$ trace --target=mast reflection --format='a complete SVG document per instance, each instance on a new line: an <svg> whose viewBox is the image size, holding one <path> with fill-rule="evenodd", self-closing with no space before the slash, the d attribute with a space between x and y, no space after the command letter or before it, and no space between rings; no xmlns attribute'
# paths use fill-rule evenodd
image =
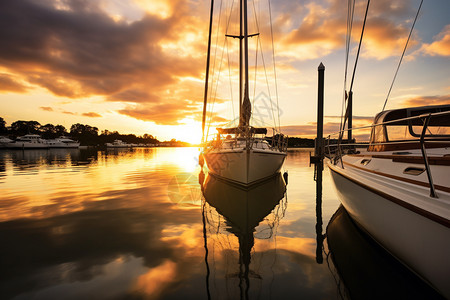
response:
<svg viewBox="0 0 450 300"><path fill-rule="evenodd" d="M280 205L281 209L275 209L280 202L284 198L286 190L286 185L284 180L279 172L277 175L255 186L249 188L245 188L217 178L208 174L202 185L202 189L204 197L205 203L212 207L224 218L225 230L237 237L239 246L239 258L238 260L239 270L227 277L234 277L239 279L239 289L240 299L249 299L250 282L250 278L262 279L260 275L250 269L252 254L251 252L255 244L255 234L260 223L272 212L277 215L274 219L273 223L269 225L269 237L271 237L275 226L277 226L279 220L284 214L285 205ZM218 226L217 231L219 233L221 224L220 220L212 220L214 216L205 216L207 213L204 205L202 210L203 216L205 247L205 259L207 270L207 288L208 298L210 298L209 281L208 247L206 226ZM199 178L201 183L202 174L201 172Z"/></svg>

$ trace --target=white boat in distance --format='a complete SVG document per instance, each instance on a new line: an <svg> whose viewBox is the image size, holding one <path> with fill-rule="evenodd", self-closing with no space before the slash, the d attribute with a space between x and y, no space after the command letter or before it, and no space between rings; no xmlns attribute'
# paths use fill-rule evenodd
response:
<svg viewBox="0 0 450 300"><path fill-rule="evenodd" d="M326 152L330 159L327 164L341 202L354 221L388 251L422 278L446 298L450 298L450 179L450 105L441 105L384 111L376 116L371 131L370 143L366 149L361 150L349 144L329 146Z"/></svg>
<svg viewBox="0 0 450 300"><path fill-rule="evenodd" d="M133 146L130 144L126 143L121 140L114 140L114 142L112 143L106 143L106 146L109 148L130 148Z"/></svg>
<svg viewBox="0 0 450 300"><path fill-rule="evenodd" d="M80 144L80 143L69 138L65 136L60 136L60 137L55 139L49 140L46 141L48 145L49 148L79 148Z"/></svg>
<svg viewBox="0 0 450 300"><path fill-rule="evenodd" d="M240 24L239 35L225 34L225 38L237 38L239 42L239 123L237 127L229 128L217 128L218 132L214 140L205 143L202 155L211 174L238 184L246 186L255 184L277 174L281 169L287 154L287 137L273 129L273 137L266 137L267 129L254 127L250 123L252 115L252 109L249 94L249 64L248 41L249 37L258 36L260 33L248 34L247 0L240 0ZM208 44L208 54L202 127L204 138L208 83L208 78L210 50L210 44ZM210 29L210 39L211 33L212 15L211 14Z"/></svg>
<svg viewBox="0 0 450 300"><path fill-rule="evenodd" d="M6 144L13 142L14 141L6 137L2 136L0 138L0 148L6 148Z"/></svg>
<svg viewBox="0 0 450 300"><path fill-rule="evenodd" d="M6 148L17 149L35 149L48 148L48 145L46 140L42 139L39 135L35 134L28 134L21 137L17 137L14 141L5 143Z"/></svg>

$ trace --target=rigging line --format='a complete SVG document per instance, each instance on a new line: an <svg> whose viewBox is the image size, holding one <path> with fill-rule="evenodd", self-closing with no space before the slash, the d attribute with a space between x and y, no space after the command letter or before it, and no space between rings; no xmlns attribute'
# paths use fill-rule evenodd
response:
<svg viewBox="0 0 450 300"><path fill-rule="evenodd" d="M253 109L255 107L254 104L256 93L256 87L257 77L258 59L258 40L256 43L256 49L255 62L255 66L254 83L254 88L252 100L252 105ZM254 113L252 113L251 115L251 119L253 122L254 118ZM255 37L259 40L260 37L259 36Z"/></svg>
<svg viewBox="0 0 450 300"><path fill-rule="evenodd" d="M230 94L232 110L233 118L236 118L233 102L233 96L232 81L231 70L230 57L229 52L228 41L226 38L226 44L227 58L228 68L229 76L230 90Z"/></svg>
<svg viewBox="0 0 450 300"><path fill-rule="evenodd" d="M219 80L217 79L217 82L214 91L214 96L211 110L210 115L209 123L208 125L207 136L209 133L209 129L211 125L212 120L212 116L216 100L218 87L219 83ZM220 76L220 72L221 74L223 60L226 38L224 40L224 44L222 48L222 53L220 61L218 73L217 77L218 79Z"/></svg>
<svg viewBox="0 0 450 300"><path fill-rule="evenodd" d="M263 65L265 76L269 99L269 100L271 107L273 121L275 122L275 128L276 126L276 119L274 113L273 105L273 101L271 99L271 95L268 77L267 75L267 71L265 63L264 55L261 39L258 39L260 45L262 62L263 62ZM256 17L256 10L253 1L253 8L255 12L255 14L257 30L259 33L259 25L258 21ZM265 123L263 122L265 121L261 120L262 123Z"/></svg>
<svg viewBox="0 0 450 300"><path fill-rule="evenodd" d="M257 40L256 45L255 64L254 84L254 88L252 100L252 105L253 109L255 107L254 104L256 93L257 72L258 64L258 55L260 34L257 37L256 35ZM255 6L255 1L252 1L253 5L253 9L255 18L255 28L256 26L258 33L259 31L259 29L257 17ZM251 119L253 122L254 118L254 113L252 113L251 115Z"/></svg>
<svg viewBox="0 0 450 300"><path fill-rule="evenodd" d="M360 51L361 46L364 33L365 26L367 18L368 9L369 9L370 0L368 0L367 3L364 20L361 33L359 44L354 67L353 71L352 78L349 91L352 92L352 88L353 86L356 69L359 57Z"/></svg>
<svg viewBox="0 0 450 300"><path fill-rule="evenodd" d="M351 94L354 81L355 74L360 52L362 41L364 33L368 10L369 8L370 0L368 0L367 3L364 20L361 32L360 40L359 42L358 49L356 57L353 71L352 78L349 90L349 94L350 92ZM345 115L343 124L343 128L345 128L345 125L348 118L348 116L347 114L348 110L347 110ZM339 140L343 140L342 139L344 132L345 131L341 131L339 136Z"/></svg>
<svg viewBox="0 0 450 300"><path fill-rule="evenodd" d="M388 100L395 81L401 64L411 36L417 19L423 3L423 0L421 0L420 4L418 9L413 23L408 37L400 59L398 65L392 82L390 87L386 98L384 103L382 111L384 111Z"/></svg>
<svg viewBox="0 0 450 300"><path fill-rule="evenodd" d="M210 56L211 42L212 28L213 20L213 16L214 0L211 0L210 19L209 26L208 43L207 54L206 71L205 82L204 99L202 117L202 137L201 141L203 144L204 140L204 137L206 112L208 95L208 90L209 84L208 86L209 76Z"/></svg>
<svg viewBox="0 0 450 300"><path fill-rule="evenodd" d="M217 32L215 50L214 69L215 67L216 54L218 46L218 40L220 24L220 18L222 9L222 5L223 1L221 1L219 13L218 27ZM209 135L209 130L211 125L214 106L216 98L216 94L215 92L214 96L211 110L209 114L207 132L206 137L210 136ZM230 14L227 23L226 29L226 33L228 33L228 29L230 24L231 17L231 13L233 8L234 2L234 0L233 1L230 8ZM223 46L222 51L221 62L219 70L219 74L217 76L216 91L217 93L218 80L220 73L221 66L223 59ZM211 84L211 88L210 99L212 96L212 92L214 88ZM225 34L224 39L224 46L227 38Z"/></svg>
<svg viewBox="0 0 450 300"><path fill-rule="evenodd" d="M216 37L214 52L214 59L212 69L211 71L212 75L211 83L213 83L210 86L209 100L211 100L214 82L215 77L216 73L215 75L216 69L215 71L217 57L218 41L220 24L221 20L221 15L223 0L221 0L219 8L219 14L217 26ZM210 121L209 119L207 132L209 132L209 127ZM210 117L212 113L210 111ZM213 102L215 100L214 98Z"/></svg>
<svg viewBox="0 0 450 300"><path fill-rule="evenodd" d="M266 66L265 63L264 54L263 56L263 52L261 49L261 56L262 58L265 75L265 76L267 87L270 105L271 107L273 121L275 122L275 127L276 125L276 119L274 113L272 97L271 95L269 83ZM262 49L262 45L260 40L260 46Z"/></svg>
<svg viewBox="0 0 450 300"><path fill-rule="evenodd" d="M277 79L276 66L275 55L274 44L273 31L272 16L271 9L270 0L268 0L269 8L270 30L271 32L272 52L273 64L274 77L275 83L275 91L277 103L278 123L278 129L281 133L280 113L279 106L278 88L277 85Z"/></svg>
<svg viewBox="0 0 450 300"><path fill-rule="evenodd" d="M348 65L350 48L351 40L351 36L353 21L354 14L355 0L348 0L347 24L346 39L346 46L345 65L343 95L341 110L340 127L340 131L343 130L342 125L343 121L344 109L346 101L346 94L348 70Z"/></svg>
<svg viewBox="0 0 450 300"><path fill-rule="evenodd" d="M217 57L218 41L220 24L221 20L221 15L223 0L220 3L219 10L219 14L217 26L216 37L214 53L214 58L212 70L212 82L214 82L215 73L215 69ZM213 89L213 85L211 85L211 92ZM211 100L211 93L209 93L210 97Z"/></svg>

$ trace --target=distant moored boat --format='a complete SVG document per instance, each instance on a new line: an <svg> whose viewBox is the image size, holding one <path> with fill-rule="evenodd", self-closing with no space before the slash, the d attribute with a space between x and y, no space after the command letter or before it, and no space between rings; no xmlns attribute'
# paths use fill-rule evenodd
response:
<svg viewBox="0 0 450 300"><path fill-rule="evenodd" d="M48 148L48 145L46 140L42 139L39 135L35 134L28 134L21 137L17 137L15 141L5 143L6 148L15 149L37 149Z"/></svg>
<svg viewBox="0 0 450 300"><path fill-rule="evenodd" d="M106 143L106 146L109 148L131 148L132 146L133 145L124 142L120 140L116 140L112 143Z"/></svg>
<svg viewBox="0 0 450 300"><path fill-rule="evenodd" d="M51 140L47 140L47 145L48 143L49 148L79 148L80 144L80 143L69 138L65 136L59 136L61 137Z"/></svg>

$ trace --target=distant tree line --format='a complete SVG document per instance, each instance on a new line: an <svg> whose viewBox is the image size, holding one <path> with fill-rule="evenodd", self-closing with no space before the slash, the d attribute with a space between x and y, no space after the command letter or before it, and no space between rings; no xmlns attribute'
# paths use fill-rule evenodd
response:
<svg viewBox="0 0 450 300"><path fill-rule="evenodd" d="M314 139L303 138L295 137L289 137L288 140L288 147L292 147L307 148L311 148L315 147L315 144Z"/></svg>
<svg viewBox="0 0 450 300"><path fill-rule="evenodd" d="M72 125L68 131L63 125L46 124L42 125L36 121L25 121L21 120L13 122L8 128L4 119L0 117L0 135L3 135L11 137L16 137L28 134L37 134L46 139L53 139L62 136L69 136L74 139L79 141L83 145L101 145L112 142L117 139L121 140L128 143L141 144L139 143L152 144L159 144L159 141L151 135L145 134L142 136L137 136L133 134L121 134L116 131L110 132L112 131L105 130L100 133L98 128L89 125L77 123Z"/></svg>

